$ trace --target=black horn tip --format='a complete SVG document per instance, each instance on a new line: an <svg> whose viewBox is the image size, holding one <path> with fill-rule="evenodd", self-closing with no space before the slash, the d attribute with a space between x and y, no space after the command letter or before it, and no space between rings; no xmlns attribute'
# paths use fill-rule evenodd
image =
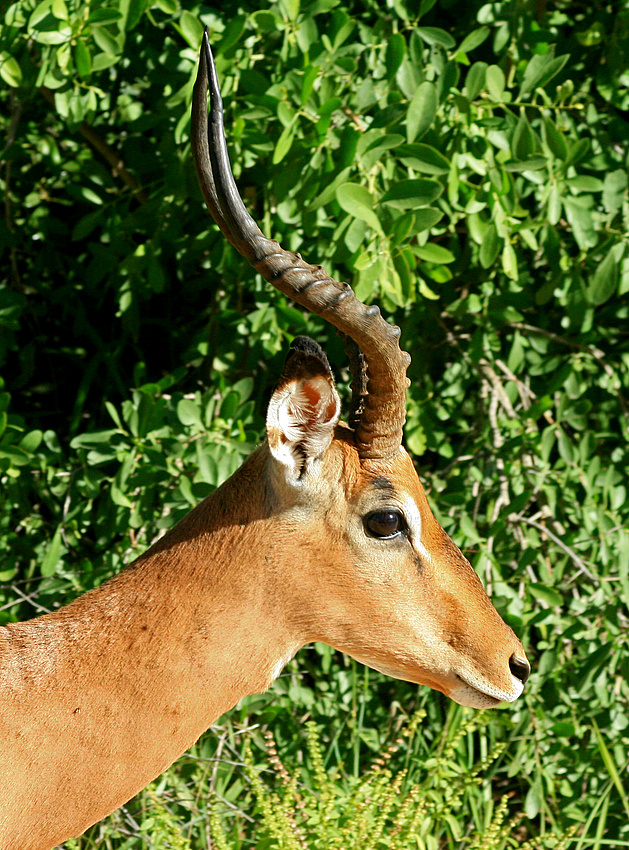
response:
<svg viewBox="0 0 629 850"><path fill-rule="evenodd" d="M210 99L213 106L222 107L222 99L213 55L209 39L209 29L206 27L202 38L201 61L205 61L208 74L208 82L210 93Z"/></svg>

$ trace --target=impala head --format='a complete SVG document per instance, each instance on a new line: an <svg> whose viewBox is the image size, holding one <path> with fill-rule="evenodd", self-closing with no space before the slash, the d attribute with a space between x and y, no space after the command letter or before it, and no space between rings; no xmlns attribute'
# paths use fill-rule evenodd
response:
<svg viewBox="0 0 629 850"><path fill-rule="evenodd" d="M410 358L398 345L400 330L384 321L377 307L367 307L356 299L351 288L330 278L320 266L313 266L264 236L243 205L231 172L224 133L222 101L206 33L193 100L192 143L196 169L206 203L223 234L269 282L309 310L323 316L344 335L353 377L351 407L347 425L340 423L340 403L327 358L316 342L302 337L296 339L268 408L264 482L280 534L293 539L285 567L299 573L299 592L289 615L303 643L318 639L389 675L436 688L465 706L486 707L518 698L530 671L522 645L496 612L471 566L434 518L411 460L401 444L405 415L406 371ZM207 85L211 94L210 115L207 121Z"/></svg>

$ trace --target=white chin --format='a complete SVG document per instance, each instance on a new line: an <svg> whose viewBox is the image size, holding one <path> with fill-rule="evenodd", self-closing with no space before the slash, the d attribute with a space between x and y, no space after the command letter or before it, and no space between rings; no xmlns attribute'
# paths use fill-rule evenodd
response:
<svg viewBox="0 0 629 850"><path fill-rule="evenodd" d="M463 685L450 691L449 696L451 699L460 705L476 709L492 708L500 704L502 700L476 690L466 685Z"/></svg>
<svg viewBox="0 0 629 850"><path fill-rule="evenodd" d="M498 691L488 692L482 691L468 684L462 680L459 686L451 690L449 694L450 698L461 705L477 709L481 709L494 707L504 702L510 703L517 699L523 691L523 685L519 682L515 683L514 692L510 694Z"/></svg>

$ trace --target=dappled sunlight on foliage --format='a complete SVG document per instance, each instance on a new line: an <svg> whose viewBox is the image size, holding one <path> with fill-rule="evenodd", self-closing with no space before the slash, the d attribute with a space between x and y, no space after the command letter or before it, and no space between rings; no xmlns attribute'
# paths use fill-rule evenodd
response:
<svg viewBox="0 0 629 850"><path fill-rule="evenodd" d="M188 847L230 846L281 847L248 820L268 804L268 756L258 724L272 730L276 757L290 766L289 781L316 791L318 767L306 747L304 721L317 721L333 806L363 793L413 795L413 773L440 756L461 727L442 777L416 778L434 809L431 824L409 848L551 847L554 833L576 849L629 845L629 613L629 260L628 139L629 2L578 5L447 0L314 0L204 5L167 0L89 4L82 0L21 0L4 8L0 40L1 131L0 181L5 199L0 230L0 623L32 617L58 606L112 575L234 471L262 437L265 405L292 336L307 332L325 346L341 383L348 377L342 344L320 319L306 315L268 287L225 241L205 212L192 165L189 142L190 98L203 26L208 25L223 89L230 156L242 196L267 233L353 287L402 328L402 345L412 356L406 437L438 519L475 565L500 612L523 640L534 668L523 699L476 722L437 696L367 671L321 645L301 653L269 694L247 699L139 799L74 844L77 848ZM368 773L399 720L389 706L426 710L420 729L391 755L392 775ZM484 766L458 797L453 823L438 827L439 795L461 786L479 763Z"/></svg>

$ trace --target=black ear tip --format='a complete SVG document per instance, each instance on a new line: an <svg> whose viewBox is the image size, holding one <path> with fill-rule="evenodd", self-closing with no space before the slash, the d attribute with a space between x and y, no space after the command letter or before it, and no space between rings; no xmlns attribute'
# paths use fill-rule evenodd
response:
<svg viewBox="0 0 629 850"><path fill-rule="evenodd" d="M284 375L287 377L293 373L296 369L307 364L308 371L324 373L331 376L332 372L329 362L325 353L318 343L306 336L297 336L292 341L290 350L287 356L284 371Z"/></svg>
<svg viewBox="0 0 629 850"><path fill-rule="evenodd" d="M327 361L326 355L317 342L310 338L305 336L296 336L291 343L291 352L301 352L312 355Z"/></svg>

